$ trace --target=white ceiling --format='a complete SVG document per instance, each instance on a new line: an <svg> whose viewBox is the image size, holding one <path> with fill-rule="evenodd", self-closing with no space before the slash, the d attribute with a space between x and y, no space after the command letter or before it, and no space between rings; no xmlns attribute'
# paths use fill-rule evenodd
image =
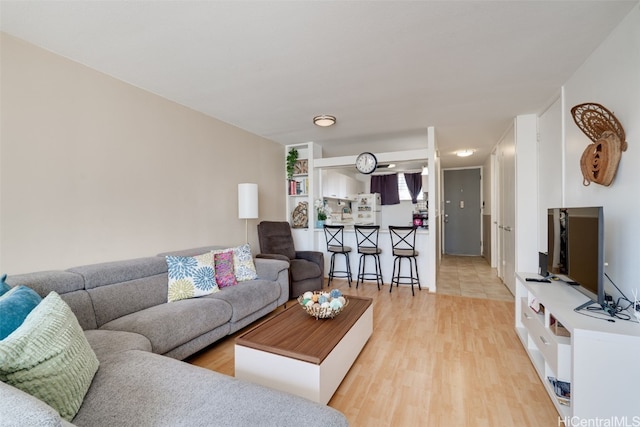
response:
<svg viewBox="0 0 640 427"><path fill-rule="evenodd" d="M542 112L558 95L559 89L638 1L204 1L77 1L1 1L1 30L147 90L282 144L314 141L323 146L324 157L351 155L364 151L383 152L424 148L427 126L435 126L443 167L479 166L516 115ZM312 123L313 115L332 114L339 120L332 128L317 128ZM476 155L461 160L452 154L456 149L477 149Z"/></svg>

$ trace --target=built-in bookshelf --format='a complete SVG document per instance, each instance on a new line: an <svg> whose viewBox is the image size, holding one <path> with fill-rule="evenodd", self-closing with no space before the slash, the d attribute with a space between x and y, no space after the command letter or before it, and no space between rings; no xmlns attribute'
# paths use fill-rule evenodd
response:
<svg viewBox="0 0 640 427"><path fill-rule="evenodd" d="M322 158L322 150L320 146L312 142L293 144L285 146L285 158L292 149L297 150L298 156L291 179L285 176L286 212L287 216L286 220L291 224L296 250L308 250L313 248L313 229L315 221L314 198L318 198L319 183L314 168L314 159Z"/></svg>

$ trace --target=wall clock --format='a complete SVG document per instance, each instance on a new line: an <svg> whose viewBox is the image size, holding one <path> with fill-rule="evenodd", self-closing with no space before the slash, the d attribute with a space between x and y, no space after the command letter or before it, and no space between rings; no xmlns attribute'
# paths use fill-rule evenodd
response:
<svg viewBox="0 0 640 427"><path fill-rule="evenodd" d="M358 171L363 174L370 174L376 170L377 164L377 159L373 153L367 152L363 152L357 156L355 166Z"/></svg>

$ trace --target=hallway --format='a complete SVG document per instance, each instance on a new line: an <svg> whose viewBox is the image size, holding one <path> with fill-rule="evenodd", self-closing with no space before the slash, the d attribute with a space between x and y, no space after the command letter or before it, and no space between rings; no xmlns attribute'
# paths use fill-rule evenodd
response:
<svg viewBox="0 0 640 427"><path fill-rule="evenodd" d="M492 268L483 257L477 256L465 256L443 255L442 261L440 267L437 277L437 293L442 294L471 297L505 301L515 301L513 296L497 275L496 269Z"/></svg>

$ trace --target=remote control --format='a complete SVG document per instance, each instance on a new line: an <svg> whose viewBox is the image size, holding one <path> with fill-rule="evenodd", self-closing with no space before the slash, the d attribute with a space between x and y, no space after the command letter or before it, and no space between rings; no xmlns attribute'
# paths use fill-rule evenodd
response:
<svg viewBox="0 0 640 427"><path fill-rule="evenodd" d="M531 282L549 283L551 282L550 280L542 278L543 279L535 278L527 278L524 280Z"/></svg>

